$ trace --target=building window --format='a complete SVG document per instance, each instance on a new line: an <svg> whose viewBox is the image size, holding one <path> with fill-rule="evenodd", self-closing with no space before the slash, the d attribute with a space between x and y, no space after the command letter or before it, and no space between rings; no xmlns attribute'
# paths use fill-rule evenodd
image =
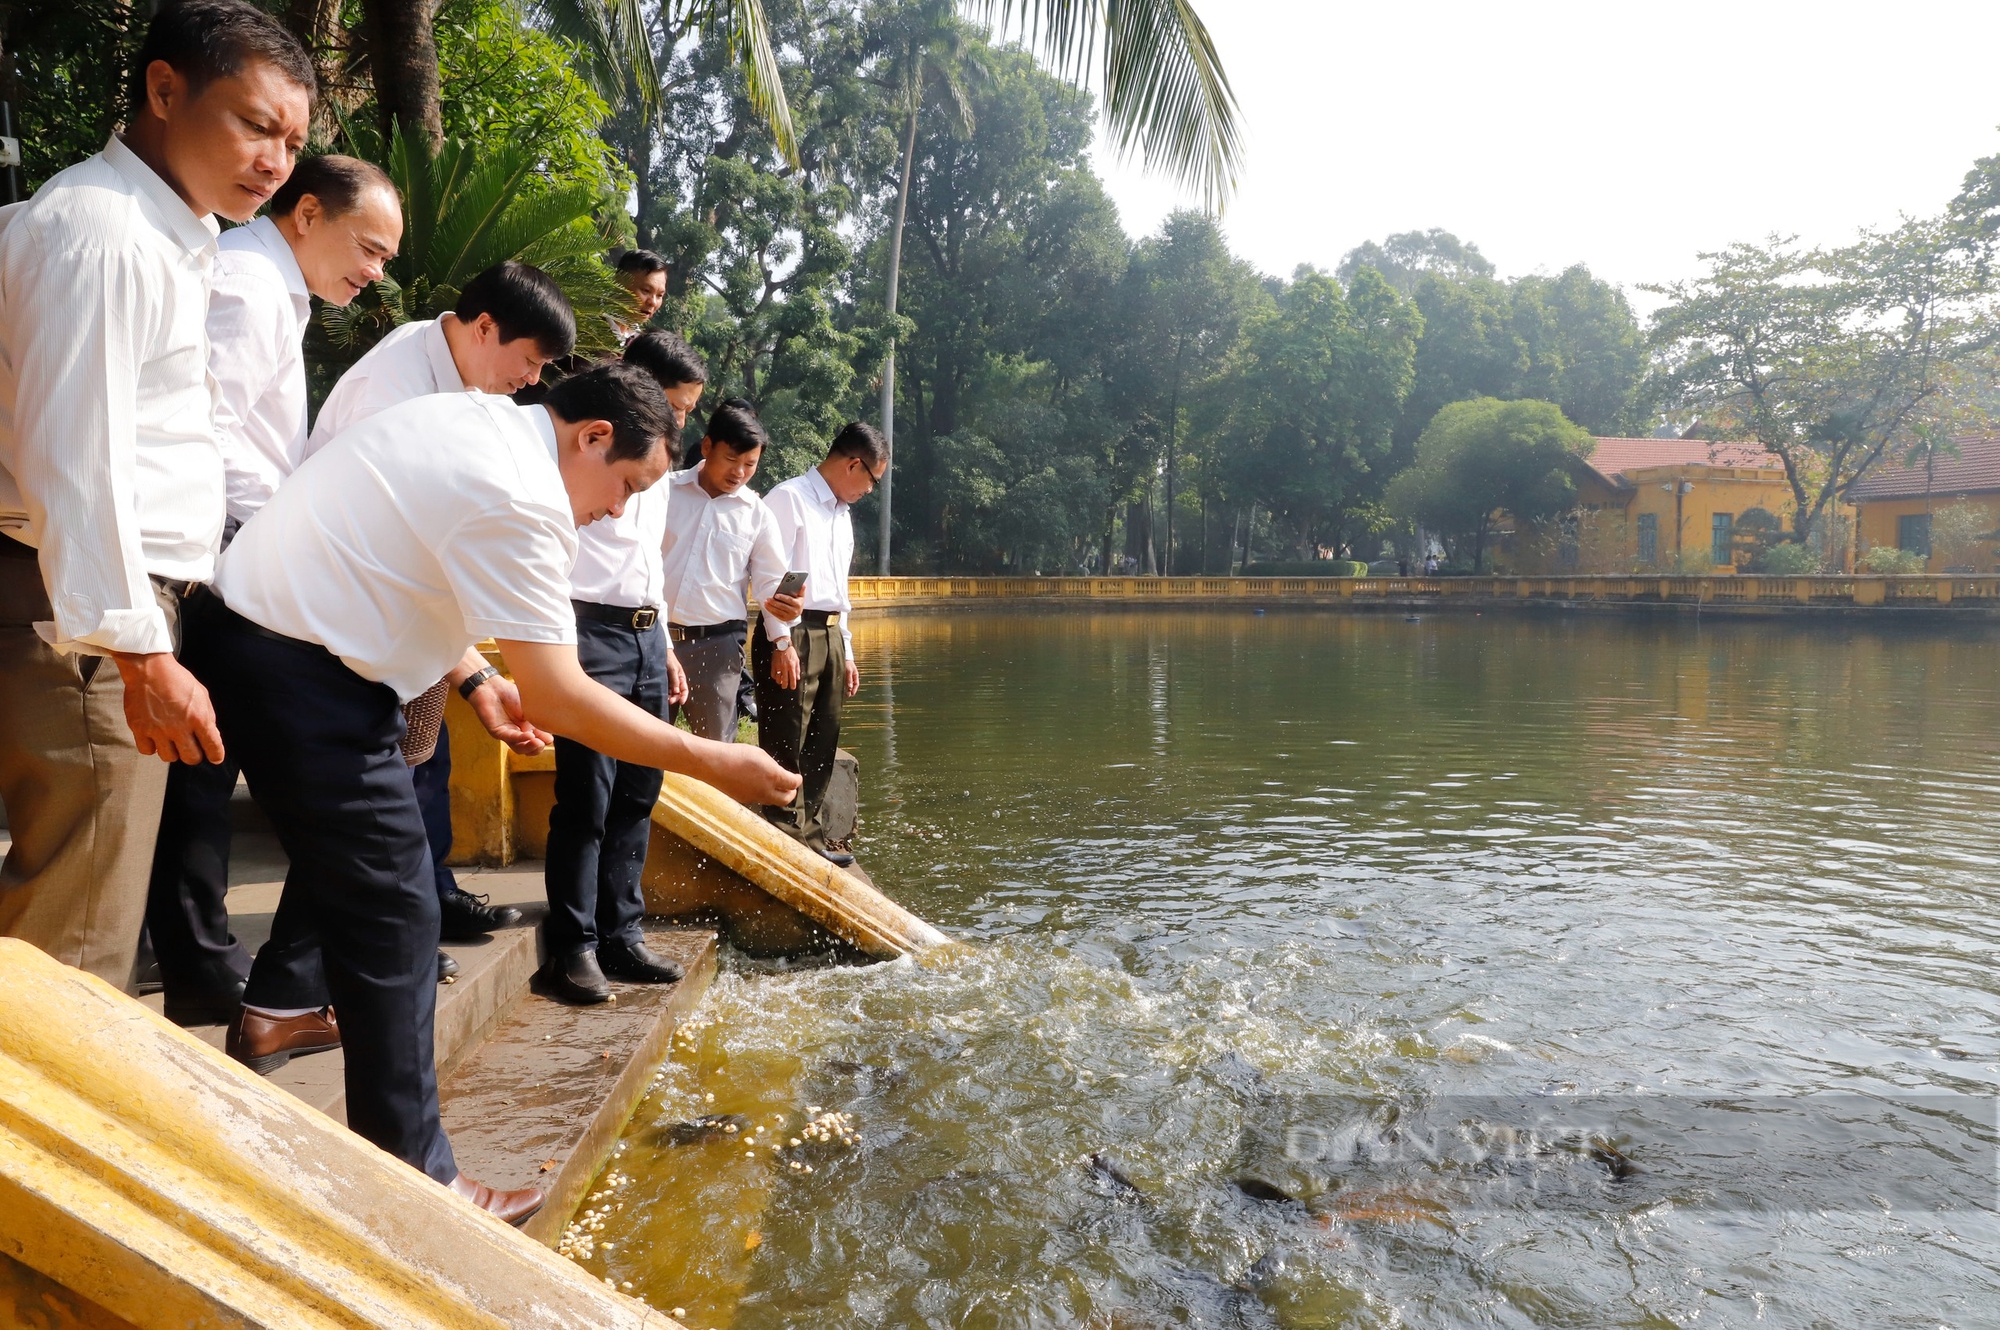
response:
<svg viewBox="0 0 2000 1330"><path fill-rule="evenodd" d="M1900 549L1926 557L1931 554L1931 518L1929 514L1911 514L1897 517L1897 544Z"/></svg>
<svg viewBox="0 0 2000 1330"><path fill-rule="evenodd" d="M1733 515L1728 513L1714 513L1712 517L1712 541L1711 562L1716 565L1733 565Z"/></svg>
<svg viewBox="0 0 2000 1330"><path fill-rule="evenodd" d="M1637 556L1640 563L1650 565L1657 562L1659 550L1658 545L1659 523L1658 514L1644 513L1638 516L1637 537Z"/></svg>

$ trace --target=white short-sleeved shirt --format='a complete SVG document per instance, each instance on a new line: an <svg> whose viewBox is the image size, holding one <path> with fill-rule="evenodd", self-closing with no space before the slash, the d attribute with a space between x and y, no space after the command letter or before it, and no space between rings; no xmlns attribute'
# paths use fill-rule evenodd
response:
<svg viewBox="0 0 2000 1330"><path fill-rule="evenodd" d="M320 409L305 450L308 457L333 438L377 412L415 397L469 391L461 378L439 319L408 322L393 330L343 374Z"/></svg>
<svg viewBox="0 0 2000 1330"><path fill-rule="evenodd" d="M853 555L854 541L849 505L840 502L816 467L773 488L765 501L775 520L781 549L785 552L791 570L808 573L803 599L806 610L841 614L840 626L850 652L853 644L847 618L851 609L847 581ZM765 613L763 620L767 638L778 644L790 636L790 626Z"/></svg>
<svg viewBox="0 0 2000 1330"><path fill-rule="evenodd" d="M577 641L569 581L577 546L573 515L558 467L554 425L545 407L519 407L506 398L473 393L441 393L418 398L373 415L319 449L242 529L221 559L214 587L231 610L276 633L325 646L363 678L387 684L406 702L435 684L483 636L565 645Z"/></svg>
<svg viewBox="0 0 2000 1330"><path fill-rule="evenodd" d="M666 516L662 482L631 497L619 517L606 516L578 530L579 551L572 574L572 594L575 600L624 608L663 607L661 552Z"/></svg>
<svg viewBox="0 0 2000 1330"><path fill-rule="evenodd" d="M213 218L199 215L115 136L100 153L55 175L26 203L0 208L0 531L37 548L55 618L36 630L65 651L166 653L174 644L148 575L198 582L210 577L224 517L224 467L215 436L206 319L217 228Z"/></svg>
<svg viewBox="0 0 2000 1330"><path fill-rule="evenodd" d="M302 461L307 438L307 386L302 341L310 317L311 297L302 272L288 241L272 219L264 217L225 233L220 239L208 309L209 365L217 385L216 430L226 470L228 515L241 523L259 509Z"/></svg>
<svg viewBox="0 0 2000 1330"><path fill-rule="evenodd" d="M698 628L745 618L747 589L761 601L774 591L787 570L774 521L760 496L748 487L712 498L698 485L699 466L671 473L650 489L633 496L621 517L605 517L579 530L579 553L572 581L575 599L621 607L651 606L666 609L671 623Z"/></svg>

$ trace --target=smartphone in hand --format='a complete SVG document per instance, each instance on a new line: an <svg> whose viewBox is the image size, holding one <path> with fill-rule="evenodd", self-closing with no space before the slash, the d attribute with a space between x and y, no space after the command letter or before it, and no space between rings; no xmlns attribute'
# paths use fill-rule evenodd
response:
<svg viewBox="0 0 2000 1330"><path fill-rule="evenodd" d="M795 597L799 596L807 579L807 572L791 571L786 573L778 587L775 594Z"/></svg>

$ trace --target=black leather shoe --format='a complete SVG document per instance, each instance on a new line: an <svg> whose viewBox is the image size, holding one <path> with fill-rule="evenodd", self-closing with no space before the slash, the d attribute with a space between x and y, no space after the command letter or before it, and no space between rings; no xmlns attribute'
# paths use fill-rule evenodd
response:
<svg viewBox="0 0 2000 1330"><path fill-rule="evenodd" d="M559 1000L575 1005L593 1005L608 1001L611 995L609 985L600 967L595 951L586 949L561 957L550 957L541 974L542 984L548 992Z"/></svg>
<svg viewBox="0 0 2000 1330"><path fill-rule="evenodd" d="M853 865L855 861L855 856L849 852L820 847L817 852L824 858L836 866L844 868Z"/></svg>
<svg viewBox="0 0 2000 1330"><path fill-rule="evenodd" d="M170 989L165 993L164 1014L170 1022L183 1027L207 1025L227 1025L235 1020L246 985L245 980L231 976L231 981L221 988L197 988L181 991Z"/></svg>
<svg viewBox="0 0 2000 1330"><path fill-rule="evenodd" d="M611 943L600 945L595 955L604 976L628 982L647 983L672 983L683 979L682 966L654 954L642 941L630 944Z"/></svg>
<svg viewBox="0 0 2000 1330"><path fill-rule="evenodd" d="M460 970L459 964L446 953L441 950L437 954L437 980L440 984L456 976Z"/></svg>
<svg viewBox="0 0 2000 1330"><path fill-rule="evenodd" d="M497 929L514 926L523 918L520 910L511 906L493 906L488 904L489 897L475 895L453 887L441 900L440 936L447 940L472 940L480 938Z"/></svg>

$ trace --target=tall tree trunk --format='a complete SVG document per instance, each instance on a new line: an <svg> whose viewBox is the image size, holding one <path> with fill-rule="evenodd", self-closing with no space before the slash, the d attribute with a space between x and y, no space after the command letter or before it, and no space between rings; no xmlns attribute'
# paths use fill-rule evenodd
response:
<svg viewBox="0 0 2000 1330"><path fill-rule="evenodd" d="M438 61L429 0L363 0L371 32L370 64L385 141L393 126L401 125L406 136L421 136L432 153L439 151L443 141Z"/></svg>
<svg viewBox="0 0 2000 1330"><path fill-rule="evenodd" d="M883 368L880 405L883 435L888 448L888 458L880 485L878 552L878 573L883 577L891 574L891 546L894 449L895 342L892 335L887 343ZM885 307L891 319L897 312L901 249L913 169L914 148L918 124L917 108L912 104L908 120L896 212L889 259Z"/></svg>
<svg viewBox="0 0 2000 1330"><path fill-rule="evenodd" d="M1165 480L1166 509L1165 520L1164 574L1170 576L1173 572L1174 550L1174 515L1179 392L1181 388L1182 368L1185 339L1177 337L1168 426Z"/></svg>
<svg viewBox="0 0 2000 1330"><path fill-rule="evenodd" d="M1145 491L1144 508L1145 515L1143 556L1145 576L1157 576L1159 571L1155 540L1155 521L1156 483L1150 477Z"/></svg>

